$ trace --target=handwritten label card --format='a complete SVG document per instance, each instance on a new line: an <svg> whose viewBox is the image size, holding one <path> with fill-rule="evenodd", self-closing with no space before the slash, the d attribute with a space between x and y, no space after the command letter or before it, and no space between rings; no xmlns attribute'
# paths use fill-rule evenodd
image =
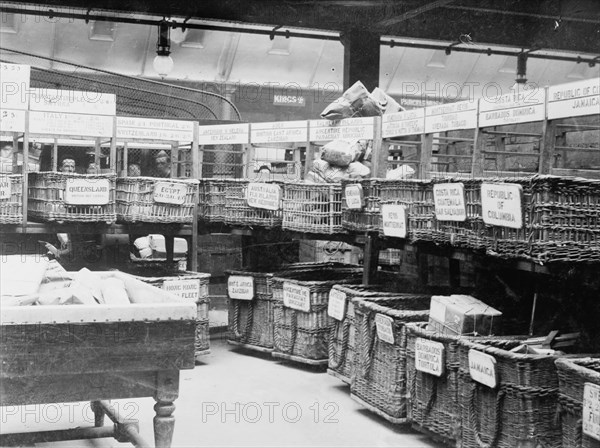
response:
<svg viewBox="0 0 600 448"><path fill-rule="evenodd" d="M109 179L91 179L75 178L75 179L66 179L65 194L64 196L66 204L73 205L105 205L109 203L110 193Z"/></svg>
<svg viewBox="0 0 600 448"><path fill-rule="evenodd" d="M11 195L11 181L9 177L5 175L0 175L0 200L5 200L10 199Z"/></svg>
<svg viewBox="0 0 600 448"><path fill-rule="evenodd" d="M451 103L435 106L425 107L425 133L434 133L452 130L473 129L477 127L477 119L478 105L477 101L461 101L463 102Z"/></svg>
<svg viewBox="0 0 600 448"><path fill-rule="evenodd" d="M155 202L179 205L184 204L187 196L187 185L179 184L168 182L156 182L154 189L154 194L153 198Z"/></svg>
<svg viewBox="0 0 600 448"><path fill-rule="evenodd" d="M600 112L600 81L597 77L591 79L555 86L548 87L548 119L554 119L590 115L598 115Z"/></svg>
<svg viewBox="0 0 600 448"><path fill-rule="evenodd" d="M351 184L345 186L344 193L345 200L348 208L351 209L362 209L364 204L364 197L363 188L361 184Z"/></svg>
<svg viewBox="0 0 600 448"><path fill-rule="evenodd" d="M254 278L250 276L241 276L233 275L228 277L228 294L231 299L242 300L252 300L254 297Z"/></svg>
<svg viewBox="0 0 600 448"><path fill-rule="evenodd" d="M464 183L443 183L441 184L435 184L433 188L436 219L440 221L454 221L461 222L467 220L466 212L464 186Z"/></svg>
<svg viewBox="0 0 600 448"><path fill-rule="evenodd" d="M520 229L523 225L522 212L522 187L518 184L496 184L482 183L481 188L482 212L482 216L484 223L491 225Z"/></svg>
<svg viewBox="0 0 600 448"><path fill-rule="evenodd" d="M415 342L415 366L417 370L440 377L444 374L444 346L442 343L422 338L417 338Z"/></svg>
<svg viewBox="0 0 600 448"><path fill-rule="evenodd" d="M116 134L118 139L130 139L147 140L166 141L189 142L193 141L193 134L194 124L192 121L156 119L137 117L117 117Z"/></svg>
<svg viewBox="0 0 600 448"><path fill-rule="evenodd" d="M306 312L310 312L310 289L307 287L301 286L291 282L283 282L283 302L286 307Z"/></svg>
<svg viewBox="0 0 600 448"><path fill-rule="evenodd" d="M286 121L284 122L252 123L250 134L250 143L254 144L269 143L298 142L306 142L308 135L308 121Z"/></svg>
<svg viewBox="0 0 600 448"><path fill-rule="evenodd" d="M205 145L238 144L245 144L249 143L249 124L243 124L220 125L200 126L199 129L199 145Z"/></svg>
<svg viewBox="0 0 600 448"><path fill-rule="evenodd" d="M472 379L491 388L495 388L497 384L496 361L494 357L485 353L471 349L468 353L469 372Z"/></svg>
<svg viewBox="0 0 600 448"><path fill-rule="evenodd" d="M539 121L543 121L545 117L545 105L546 97L544 88L532 87L530 89L522 91L517 91L496 97L490 98L482 98L480 101L479 127L486 127Z"/></svg>
<svg viewBox="0 0 600 448"><path fill-rule="evenodd" d="M585 383L584 385L582 421L582 429L583 433L595 439L600 441L600 386L592 383Z"/></svg>
<svg viewBox="0 0 600 448"><path fill-rule="evenodd" d="M65 113L30 111L29 131L34 134L51 135L74 136L103 137L113 137L114 118L106 115L92 115Z"/></svg>
<svg viewBox="0 0 600 448"><path fill-rule="evenodd" d="M171 280L166 280L163 282L162 289L166 291L174 294L184 299L188 299L191 301L196 302L200 297L200 282L196 279L173 279Z"/></svg>
<svg viewBox="0 0 600 448"><path fill-rule="evenodd" d="M347 294L334 288L331 289L329 294L328 309L328 315L339 321L344 320L346 313L346 308L347 298Z"/></svg>
<svg viewBox="0 0 600 448"><path fill-rule="evenodd" d="M378 313L375 317L375 321L377 333L379 339L390 344L394 344L393 319L389 316L382 314Z"/></svg>
<svg viewBox="0 0 600 448"><path fill-rule="evenodd" d="M384 114L382 117L382 137L387 138L414 135L419 135L425 132L425 108L420 108L389 114Z"/></svg>
<svg viewBox="0 0 600 448"><path fill-rule="evenodd" d="M370 117L363 117L359 118L350 118L337 121L321 120L312 120L308 122L310 127L309 136L310 141L330 141L338 139L372 139L374 134L374 120Z"/></svg>
<svg viewBox="0 0 600 448"><path fill-rule="evenodd" d="M381 207L383 232L385 236L402 238L406 238L407 234L407 213L405 205L393 204L382 204Z"/></svg>
<svg viewBox="0 0 600 448"><path fill-rule="evenodd" d="M281 201L281 190L280 186L276 184L256 183L249 183L246 192L246 197L248 205L252 207L276 211L280 209Z"/></svg>

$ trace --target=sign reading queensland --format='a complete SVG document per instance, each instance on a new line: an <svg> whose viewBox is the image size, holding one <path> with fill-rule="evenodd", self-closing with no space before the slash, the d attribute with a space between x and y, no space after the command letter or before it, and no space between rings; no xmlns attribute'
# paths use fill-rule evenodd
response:
<svg viewBox="0 0 600 448"><path fill-rule="evenodd" d="M151 140L166 141L189 142L193 141L193 134L194 124L192 121L172 120L165 120L135 117L117 117L117 122L116 135L118 139L128 139Z"/></svg>
<svg viewBox="0 0 600 448"><path fill-rule="evenodd" d="M100 179L70 178L66 180L65 191L65 203L71 205L105 205L109 203L110 195L110 187L108 179Z"/></svg>
<svg viewBox="0 0 600 448"><path fill-rule="evenodd" d="M154 194L153 198L155 202L178 205L184 204L187 196L187 186L182 184L177 184L172 182L162 181L156 183L154 187Z"/></svg>
<svg viewBox="0 0 600 448"><path fill-rule="evenodd" d="M453 130L469 129L473 129L477 127L477 123L478 101L462 101L459 102L427 107L425 109L425 133L434 133Z"/></svg>
<svg viewBox="0 0 600 448"><path fill-rule="evenodd" d="M596 115L600 114L600 78L595 78L554 86L548 87L548 119L554 119L588 115Z"/></svg>
<svg viewBox="0 0 600 448"><path fill-rule="evenodd" d="M309 121L309 141L329 141L339 139L372 139L374 134L374 119L371 117L361 117L357 118L349 118L336 121L324 120L313 120Z"/></svg>
<svg viewBox="0 0 600 448"><path fill-rule="evenodd" d="M163 282L162 289L166 291L174 294L182 298L195 302L200 298L200 282L196 279L174 279L172 280L166 280Z"/></svg>
<svg viewBox="0 0 600 448"><path fill-rule="evenodd" d="M294 309L306 312L310 312L310 289L292 282L283 282L283 298L284 306Z"/></svg>
<svg viewBox="0 0 600 448"><path fill-rule="evenodd" d="M307 140L308 134L308 121L285 121L283 122L252 123L250 129L250 143L254 144L288 142L303 142Z"/></svg>
<svg viewBox="0 0 600 448"><path fill-rule="evenodd" d="M431 374L440 377L444 372L444 346L442 343L422 338L416 338L415 345L415 366L416 370Z"/></svg>
<svg viewBox="0 0 600 448"><path fill-rule="evenodd" d="M519 229L523 227L522 211L522 187L518 184L503 184L481 183L482 218L485 224Z"/></svg>
<svg viewBox="0 0 600 448"><path fill-rule="evenodd" d="M466 220L466 212L464 186L464 183L442 183L440 184L435 184L433 189L436 219L440 221L456 221L461 222Z"/></svg>
<svg viewBox="0 0 600 448"><path fill-rule="evenodd" d="M0 63L0 109L14 109L25 110L28 108L30 87L30 66L18 64Z"/></svg>
<svg viewBox="0 0 600 448"><path fill-rule="evenodd" d="M41 88L31 89L30 95L29 108L33 111L43 111L52 112L116 116L116 95L108 93L68 90L62 90Z"/></svg>
<svg viewBox="0 0 600 448"><path fill-rule="evenodd" d="M279 210L281 202L281 190L280 186L276 184L258 183L249 183L246 192L246 197L248 205L252 207L270 210Z"/></svg>
<svg viewBox="0 0 600 448"><path fill-rule="evenodd" d="M238 144L245 144L249 143L249 123L244 123L240 124L199 126L199 145L205 145Z"/></svg>
<svg viewBox="0 0 600 448"><path fill-rule="evenodd" d="M496 388L497 383L496 361L494 357L485 353L471 349L468 353L469 372L472 379L491 388Z"/></svg>
<svg viewBox="0 0 600 448"><path fill-rule="evenodd" d="M30 111L29 131L34 134L52 135L73 136L100 137L112 137L113 133L114 121L113 117L105 115L90 115L52 112Z"/></svg>
<svg viewBox="0 0 600 448"><path fill-rule="evenodd" d="M419 135L425 132L425 108L420 108L389 114L384 114L382 117L382 137L387 138L414 135Z"/></svg>
<svg viewBox="0 0 600 448"><path fill-rule="evenodd" d="M5 132L25 132L25 110L7 109L2 108L0 111L0 131Z"/></svg>
<svg viewBox="0 0 600 448"><path fill-rule="evenodd" d="M329 293L328 310L328 315L337 320L341 321L345 318L346 312L347 297L346 293L338 290L339 289L332 288Z"/></svg>
<svg viewBox="0 0 600 448"><path fill-rule="evenodd" d="M381 204L383 234L386 236L402 238L406 238L407 234L407 211L405 205L395 204Z"/></svg>
<svg viewBox="0 0 600 448"><path fill-rule="evenodd" d="M544 88L532 87L526 90L516 91L503 95L491 98L481 98L479 104L479 127L486 127L540 121L545 120L545 106L546 96Z"/></svg>
<svg viewBox="0 0 600 448"><path fill-rule="evenodd" d="M231 275L228 279L228 294L231 299L242 300L252 300L254 297L254 278L251 276L245 276Z"/></svg>

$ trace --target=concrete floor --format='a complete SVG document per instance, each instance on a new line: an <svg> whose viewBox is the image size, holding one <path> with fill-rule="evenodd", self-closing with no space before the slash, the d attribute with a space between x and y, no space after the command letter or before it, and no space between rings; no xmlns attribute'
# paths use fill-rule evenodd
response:
<svg viewBox="0 0 600 448"><path fill-rule="evenodd" d="M269 355L256 354L230 347L223 338L211 339L211 353L193 370L182 371L180 375L180 396L176 403L176 424L172 448L197 447L351 447L438 448L442 446L404 426L391 424L367 411L351 399L349 387L323 371L272 359ZM45 430L90 425L91 413L86 403L80 403L69 408L52 405L7 411L3 408L1 433L22 431ZM152 418L154 401L150 398L134 400L114 400L113 404L123 415L140 420L140 432L147 441L153 442ZM102 448L131 446L119 443L112 439L46 443L35 446L53 448L98 447Z"/></svg>

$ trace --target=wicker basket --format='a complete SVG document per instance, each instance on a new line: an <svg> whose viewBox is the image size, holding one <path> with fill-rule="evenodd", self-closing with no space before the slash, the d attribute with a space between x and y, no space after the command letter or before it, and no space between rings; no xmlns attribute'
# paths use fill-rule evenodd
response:
<svg viewBox="0 0 600 448"><path fill-rule="evenodd" d="M208 222L225 222L225 218L226 212L225 208L226 204L226 195L227 187L231 184L233 179L227 179L211 178L209 179L200 179L199 193L199 218Z"/></svg>
<svg viewBox="0 0 600 448"><path fill-rule="evenodd" d="M28 200L28 217L44 221L77 222L105 222L110 225L115 222L117 218L115 204L115 182L116 176L111 174L101 174L97 175L87 174L83 175L70 173L48 172L29 173ZM96 181L108 180L108 203L103 205L70 205L65 202L65 192L68 181L81 181L93 185Z"/></svg>
<svg viewBox="0 0 600 448"><path fill-rule="evenodd" d="M562 425L562 448L600 448L600 441L582 432L582 419L584 388L586 382L600 387L600 358L586 358L572 359L562 358L556 360L559 382L559 401L561 409Z"/></svg>
<svg viewBox="0 0 600 448"><path fill-rule="evenodd" d="M281 207L277 210L271 210L253 207L249 206L246 196L248 186L251 182L247 180L229 180L225 192L225 223L230 225L251 226L260 226L269 228L282 226L283 214ZM268 182L268 184L274 184L283 187L283 183L279 182Z"/></svg>
<svg viewBox="0 0 600 448"><path fill-rule="evenodd" d="M10 191L9 197L0 198L0 224L21 224L23 217L22 201L23 191L23 180L22 175L0 175L0 183L7 183L10 185L6 192Z"/></svg>
<svg viewBox="0 0 600 448"><path fill-rule="evenodd" d="M576 178L567 178L552 176L534 176L531 181L531 219L529 226L532 258L539 262L558 261L600 261L600 180L596 180Z"/></svg>
<svg viewBox="0 0 600 448"><path fill-rule="evenodd" d="M393 299L382 300L375 303L360 299L355 300L356 344L355 367L351 382L351 397L370 410L393 423L406 423L408 403L407 396L406 359L406 324L410 322L421 322L428 319L431 296L422 296L419 300ZM385 319L391 319L393 342L380 340L376 328L376 318L381 316Z"/></svg>
<svg viewBox="0 0 600 448"><path fill-rule="evenodd" d="M410 405L408 411L408 417L414 428L431 436L450 446L456 446L460 439L461 425L461 409L459 404L458 379L459 364L458 359L458 336L448 336L426 330L427 324L407 324L407 345L406 349L407 379L410 397ZM443 345L442 369L441 376L423 372L416 369L416 349L417 341L422 338Z"/></svg>
<svg viewBox="0 0 600 448"><path fill-rule="evenodd" d="M332 319L328 315L329 292L335 284L360 283L362 275L362 269L358 268L336 267L319 268L297 272L287 271L283 277L273 277L272 285L274 304L274 347L273 356L313 365L328 365L328 356L329 336L333 323ZM308 311L291 308L284 301L284 289L285 285L302 289L308 296L305 301Z"/></svg>
<svg viewBox="0 0 600 448"><path fill-rule="evenodd" d="M357 285L335 285L332 289L345 295L346 305L345 317L341 320L333 319L333 324L329 339L329 354L328 373L340 379L347 384L351 383L354 372L356 350L355 345L356 336L355 313L354 299L360 299L376 303L383 300L396 299L402 299L427 305L430 297L425 296L402 294L395 292L390 292L389 288L373 285L369 286Z"/></svg>
<svg viewBox="0 0 600 448"><path fill-rule="evenodd" d="M556 356L512 353L508 351L521 344L522 337L508 337L475 341L464 338L458 341L459 363L459 388L462 416L462 433L461 440L463 448L479 448L486 446L501 448L512 448L522 446L542 446L546 448L560 448L562 444L561 428L556 422L558 406L558 377L555 364ZM475 381L470 377L469 356L470 349L494 357L497 382L497 386L493 388Z"/></svg>
<svg viewBox="0 0 600 448"><path fill-rule="evenodd" d="M116 193L117 215L119 221L130 222L175 223L189 223L193 222L199 181L190 179L179 179L144 177L117 178L116 185ZM178 196L174 201L179 203L156 202L155 197L156 186L160 183L166 183L184 192L185 197Z"/></svg>
<svg viewBox="0 0 600 448"><path fill-rule="evenodd" d="M203 355L210 353L209 328L209 307L210 303L209 292L209 288L210 274L187 271L177 271L167 272L164 270L138 269L134 268L132 271L138 279L161 289L165 289L164 284L167 281L181 280L188 281L188 280L197 281L198 297L193 299L197 305L195 352L196 359ZM176 294L186 291L177 291Z"/></svg>
<svg viewBox="0 0 600 448"><path fill-rule="evenodd" d="M363 209L349 209L344 197L342 201L342 227L350 231L367 232L378 232L382 229L380 203L380 189L379 191L380 180L376 179L368 179L366 180L342 180L342 195L345 195L345 190L346 186L356 184L361 185L363 191L364 205Z"/></svg>
<svg viewBox="0 0 600 448"><path fill-rule="evenodd" d="M402 264L402 250L398 249L389 249L379 250L379 264L382 265L396 266Z"/></svg>
<svg viewBox="0 0 600 448"><path fill-rule="evenodd" d="M343 232L342 221L342 190L340 184L285 183L284 190L282 229L309 233L334 234Z"/></svg>

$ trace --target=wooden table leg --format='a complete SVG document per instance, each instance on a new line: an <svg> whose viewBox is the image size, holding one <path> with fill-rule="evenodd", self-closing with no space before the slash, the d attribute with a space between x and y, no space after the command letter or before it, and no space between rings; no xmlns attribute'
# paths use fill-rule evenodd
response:
<svg viewBox="0 0 600 448"><path fill-rule="evenodd" d="M156 414L153 420L154 424L154 435L156 448L170 448L175 424L175 417L172 415L175 409L174 401L178 397L179 375L179 371L168 371L158 372L154 399L156 402L154 409Z"/></svg>
<svg viewBox="0 0 600 448"><path fill-rule="evenodd" d="M91 408L94 414L94 416L95 424L94 422L95 427L100 427L104 426L104 419L105 413L103 409L98 401L92 401L91 404Z"/></svg>

